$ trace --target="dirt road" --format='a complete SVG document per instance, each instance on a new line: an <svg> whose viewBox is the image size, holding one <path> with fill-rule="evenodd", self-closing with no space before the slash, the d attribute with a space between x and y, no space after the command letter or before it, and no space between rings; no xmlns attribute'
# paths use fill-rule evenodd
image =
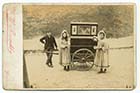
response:
<svg viewBox="0 0 140 93"><path fill-rule="evenodd" d="M57 89L74 89L72 88L79 89L83 89L88 88L92 89L117 88L119 89L126 88L130 89L134 87L134 54L134 50L133 48L130 48L126 49L114 49L110 50L110 55L109 60L110 58L110 63L111 67L109 68L107 73L103 74L99 74L98 75L97 70L94 66L90 71L77 71L73 70L68 72L64 71L62 66L60 65L59 64L59 56L54 54L53 59L54 68L50 68L45 65L46 59L47 59L45 54L41 53L34 53L26 54L25 58L26 60L27 69L29 77L30 84L34 86L34 88L39 88L44 89L42 88L52 89L56 88ZM129 41L130 46L132 43L134 41L132 41L130 43ZM27 44L27 42L26 40L25 44ZM113 43L112 46L114 45L115 46ZM29 45L25 46L27 47ZM127 44L128 45L128 41Z"/></svg>

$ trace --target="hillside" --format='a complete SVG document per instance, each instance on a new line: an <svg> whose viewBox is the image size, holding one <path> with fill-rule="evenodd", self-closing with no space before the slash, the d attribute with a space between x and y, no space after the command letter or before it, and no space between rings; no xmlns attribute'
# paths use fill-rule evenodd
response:
<svg viewBox="0 0 140 93"><path fill-rule="evenodd" d="M70 22L74 21L87 22L97 22L99 25L99 30L103 28L104 27L106 28L107 36L107 37L116 38L127 36L133 34L134 12L134 7L129 5L113 5L115 6L107 5L24 5L23 8L23 29L24 39L30 39L35 37L38 36L46 34L47 31L51 31L53 35L60 37L59 36L60 34L63 29L70 30Z"/></svg>

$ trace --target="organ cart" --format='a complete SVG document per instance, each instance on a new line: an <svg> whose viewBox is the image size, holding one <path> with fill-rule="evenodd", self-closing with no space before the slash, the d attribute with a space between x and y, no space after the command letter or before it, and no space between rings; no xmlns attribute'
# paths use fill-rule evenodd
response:
<svg viewBox="0 0 140 93"><path fill-rule="evenodd" d="M78 70L88 70L92 68L94 64L94 59L96 50L93 47L97 45L97 39L98 28L98 24L94 22L71 22L70 31L70 40L71 44L70 45L70 51L71 57L72 67ZM96 38L94 38L95 36Z"/></svg>

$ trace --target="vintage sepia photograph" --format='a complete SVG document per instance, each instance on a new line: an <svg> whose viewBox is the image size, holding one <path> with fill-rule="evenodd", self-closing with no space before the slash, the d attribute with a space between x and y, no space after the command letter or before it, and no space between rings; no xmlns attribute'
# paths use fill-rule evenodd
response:
<svg viewBox="0 0 140 93"><path fill-rule="evenodd" d="M135 4L25 4L22 6L23 30L23 72L24 88L34 89L57 90L100 90L107 89L126 90L130 90L134 89L136 85L135 82L135 26Z"/></svg>

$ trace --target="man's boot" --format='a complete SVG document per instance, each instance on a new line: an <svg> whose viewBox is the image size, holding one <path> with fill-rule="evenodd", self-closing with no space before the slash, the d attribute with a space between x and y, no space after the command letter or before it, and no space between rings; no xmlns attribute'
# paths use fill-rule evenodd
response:
<svg viewBox="0 0 140 93"><path fill-rule="evenodd" d="M64 66L64 70L66 70L66 66Z"/></svg>
<svg viewBox="0 0 140 93"><path fill-rule="evenodd" d="M50 67L54 68L53 67L53 65L51 61L50 63Z"/></svg>

